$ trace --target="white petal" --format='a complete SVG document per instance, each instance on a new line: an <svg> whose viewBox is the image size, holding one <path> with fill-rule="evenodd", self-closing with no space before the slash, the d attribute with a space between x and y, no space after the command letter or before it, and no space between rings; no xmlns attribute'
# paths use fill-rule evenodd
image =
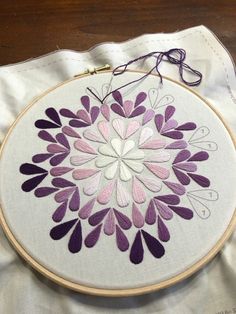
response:
<svg viewBox="0 0 236 314"><path fill-rule="evenodd" d="M151 138L153 134L153 130L151 128L145 127L147 128L143 128L140 135L139 141L139 145L141 145L147 141L147 140Z"/></svg>
<svg viewBox="0 0 236 314"><path fill-rule="evenodd" d="M132 175L126 166L122 161L120 164L120 179L123 181L129 181L132 177Z"/></svg>
<svg viewBox="0 0 236 314"><path fill-rule="evenodd" d="M143 159L145 155L143 151L141 150L136 150L133 152L131 152L127 154L122 158L127 159L136 160Z"/></svg>
<svg viewBox="0 0 236 314"><path fill-rule="evenodd" d="M117 186L117 202L120 207L125 207L129 205L129 195L121 182L118 179Z"/></svg>
<svg viewBox="0 0 236 314"><path fill-rule="evenodd" d="M95 157L96 159L96 156L90 155L82 155L78 156L73 156L70 158L70 162L72 165L79 166L84 164L94 159Z"/></svg>
<svg viewBox="0 0 236 314"><path fill-rule="evenodd" d="M157 192L161 190L161 181L155 178L140 176L136 176L136 178L140 180L144 185L146 188L153 192Z"/></svg>
<svg viewBox="0 0 236 314"><path fill-rule="evenodd" d="M93 176L88 180L87 180L85 185L83 189L84 193L89 196L90 196L96 193L97 192L100 181L101 176L101 172L99 172Z"/></svg>
<svg viewBox="0 0 236 314"><path fill-rule="evenodd" d="M105 143L104 139L102 139L100 135L95 131L91 130L86 130L83 132L83 136L87 139L91 141L102 143Z"/></svg>
<svg viewBox="0 0 236 314"><path fill-rule="evenodd" d="M113 149L108 145L103 145L99 147L98 150L101 154L106 156L117 157L117 155Z"/></svg>
<svg viewBox="0 0 236 314"><path fill-rule="evenodd" d="M115 158L113 157L104 156L99 156L96 160L96 162L95 163L97 167L102 168L107 166L115 161Z"/></svg>
<svg viewBox="0 0 236 314"><path fill-rule="evenodd" d="M125 135L125 128L123 120L119 119L114 119L112 122L113 127L119 136L123 139L124 139Z"/></svg>
<svg viewBox="0 0 236 314"><path fill-rule="evenodd" d="M139 122L135 121L131 121L128 125L126 133L125 138L127 138L134 134L140 127L140 126Z"/></svg>
<svg viewBox="0 0 236 314"><path fill-rule="evenodd" d="M111 144L114 150L117 154L119 156L121 156L122 150L122 142L119 138L115 138L111 140Z"/></svg>
<svg viewBox="0 0 236 314"><path fill-rule="evenodd" d="M106 121L100 121L97 126L98 126L98 128L103 137L106 141L108 141L110 134L109 123Z"/></svg>
<svg viewBox="0 0 236 314"><path fill-rule="evenodd" d="M170 155L169 153L164 151L159 151L161 152L156 152L155 155L151 156L148 156L146 159L145 157L145 161L152 162L165 162L170 160Z"/></svg>
<svg viewBox="0 0 236 314"><path fill-rule="evenodd" d="M116 173L118 167L118 163L119 163L117 159L110 167L106 169L105 173L105 177L110 180L111 179L113 179Z"/></svg>
<svg viewBox="0 0 236 314"><path fill-rule="evenodd" d="M127 142L126 140L124 144L122 156L126 155L126 154L132 150L135 146L135 142L132 140L127 140Z"/></svg>
<svg viewBox="0 0 236 314"><path fill-rule="evenodd" d="M132 160L123 160L124 163L130 168L134 171L138 173L141 173L143 171L144 167L142 163L141 162L137 162Z"/></svg>

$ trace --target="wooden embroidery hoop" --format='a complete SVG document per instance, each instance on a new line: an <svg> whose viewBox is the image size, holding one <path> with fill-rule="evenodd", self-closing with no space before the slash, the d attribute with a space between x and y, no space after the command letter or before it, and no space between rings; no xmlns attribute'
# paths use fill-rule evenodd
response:
<svg viewBox="0 0 236 314"><path fill-rule="evenodd" d="M18 242L13 233L8 225L4 216L4 211L2 205L0 208L0 223L8 239L15 249L20 255L27 262L35 269L43 275L60 285L78 292L81 292L87 294L99 296L114 297L123 297L139 295L150 293L173 285L187 278L196 272L209 262L220 250L233 232L236 225L236 208L233 215L227 228L221 237L214 246L205 256L183 272L167 280L165 280L157 284L154 284L137 288L121 289L103 289L86 286L67 280L55 274L47 269L34 259L30 255L19 242ZM18 116L8 131L0 149L0 159L1 157L5 146L12 131L18 122L37 101L56 89L70 82L91 75L89 74L84 74L61 83L43 93L32 101ZM232 132L227 125L223 118L211 104L194 91L182 84L170 78L164 77L165 79L173 82L188 90L195 95L207 105L219 118L228 132L235 148L236 148L236 140ZM141 71L131 71L129 72L145 73ZM103 71L102 73L110 73L113 71ZM156 74L152 74L153 76L157 76Z"/></svg>

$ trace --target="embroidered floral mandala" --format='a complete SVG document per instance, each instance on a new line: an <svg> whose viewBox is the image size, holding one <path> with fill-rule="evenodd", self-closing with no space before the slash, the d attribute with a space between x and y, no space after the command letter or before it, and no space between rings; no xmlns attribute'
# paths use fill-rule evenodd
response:
<svg viewBox="0 0 236 314"><path fill-rule="evenodd" d="M206 135L206 127L198 127L194 122L178 121L174 118L176 108L169 104L174 101L173 97L168 95L161 99L157 106L145 92L140 92L134 100L125 99L118 90L112 93L113 101L102 105L97 104L87 96L81 97L77 113L63 107L58 111L52 107L46 109L44 118L35 121L35 127L39 129L38 138L46 143L44 152L38 152L32 158L32 162L21 164L20 172L30 177L22 185L22 190L26 192L34 191L35 198L54 197L55 207L51 217L56 224L50 231L50 235L53 240L59 240L64 237L68 237L68 248L71 253L79 253L82 249L91 248L99 244L99 238L103 236L115 236L118 250L123 252L128 251L131 263L138 264L143 261L145 250L150 252L154 258L161 258L165 253L164 245L171 237L167 222L177 216L185 220L193 219L193 209L197 212L196 206L202 199L201 195L209 190L214 198L217 192L207 189L210 185L210 180L198 171L198 164L207 161L209 155L201 141ZM186 191L190 181L196 185L197 191ZM188 197L191 209L182 205L182 199ZM43 182L46 177L50 178L51 186L44 186ZM149 225L156 225L156 233L150 233ZM73 219L67 219L68 210L75 213ZM83 228L85 224L89 226L89 231L85 233ZM216 144L211 141L211 147L215 148ZM190 152L194 145L195 153ZM133 230L133 234L127 231Z"/></svg>

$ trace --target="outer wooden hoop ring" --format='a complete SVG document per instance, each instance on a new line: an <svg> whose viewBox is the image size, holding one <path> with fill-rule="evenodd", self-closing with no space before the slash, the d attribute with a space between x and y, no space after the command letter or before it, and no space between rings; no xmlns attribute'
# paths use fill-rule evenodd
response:
<svg viewBox="0 0 236 314"><path fill-rule="evenodd" d="M220 250L233 232L236 225L236 208L227 228L220 239L216 243L212 249L200 260L183 272L169 279L156 284L137 288L121 289L102 289L81 285L63 278L48 270L30 256L15 238L7 223L1 205L0 210L0 222L5 234L12 245L21 256L27 262L35 269L43 275L60 285L78 292L97 296L116 297L123 297L132 296L150 293L173 285L187 278L199 270L213 258ZM72 81L77 80L83 77L90 76L86 74L79 77L73 78L57 85L33 100L18 116L8 131L0 149L0 159L2 155L4 148L11 133L14 128L23 115L40 99L49 93L58 88ZM223 118L211 104L202 97L184 85L170 78L164 77L164 78L177 84L191 92L205 103L219 118L228 132L231 138L235 148L236 148L236 139L230 129L227 125ZM111 71L105 71L101 73L111 73ZM132 72L145 73L140 71L129 71ZM158 76L153 74L152 74L154 76Z"/></svg>

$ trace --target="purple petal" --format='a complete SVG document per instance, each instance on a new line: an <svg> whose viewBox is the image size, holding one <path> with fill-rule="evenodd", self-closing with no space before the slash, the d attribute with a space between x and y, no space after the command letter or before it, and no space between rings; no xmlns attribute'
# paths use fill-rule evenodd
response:
<svg viewBox="0 0 236 314"><path fill-rule="evenodd" d="M37 154L32 157L32 161L35 163L40 163L45 161L54 155L50 153L43 153L41 154Z"/></svg>
<svg viewBox="0 0 236 314"><path fill-rule="evenodd" d="M146 111L146 108L143 106L138 106L138 107L134 109L129 117L130 118L138 116L142 114Z"/></svg>
<svg viewBox="0 0 236 314"><path fill-rule="evenodd" d="M189 162L184 162L180 163L177 163L174 165L176 169L177 167L178 169L190 172L194 172L197 171L197 165L195 163Z"/></svg>
<svg viewBox="0 0 236 314"><path fill-rule="evenodd" d="M155 199L157 199L167 204L176 205L180 203L180 198L176 195L172 194L167 195L159 196L155 197Z"/></svg>
<svg viewBox="0 0 236 314"><path fill-rule="evenodd" d="M162 135L170 138L177 139L182 139L183 137L183 136L182 132L178 131L172 131L164 133Z"/></svg>
<svg viewBox="0 0 236 314"><path fill-rule="evenodd" d="M175 128L178 124L176 120L172 119L170 120L169 120L165 123L163 127L162 126L161 134L164 134L169 131L173 129L175 129Z"/></svg>
<svg viewBox="0 0 236 314"><path fill-rule="evenodd" d="M150 121L151 120L152 120L155 114L155 111L151 109L148 109L145 113L143 117L142 124L143 125L144 125Z"/></svg>
<svg viewBox="0 0 236 314"><path fill-rule="evenodd" d="M114 91L112 94L113 97L115 101L117 101L122 107L123 105L123 99L121 93L118 91Z"/></svg>
<svg viewBox="0 0 236 314"><path fill-rule="evenodd" d="M141 234L140 229L136 234L134 241L131 248L130 255L130 261L135 264L138 264L142 262L144 253L142 242Z"/></svg>
<svg viewBox="0 0 236 314"><path fill-rule="evenodd" d="M145 218L146 223L151 225L155 223L156 219L156 212L153 200L152 199L149 203L146 213Z"/></svg>
<svg viewBox="0 0 236 314"><path fill-rule="evenodd" d="M188 176L181 171L178 170L173 167L173 170L176 176L180 183L184 185L188 185L190 182L190 180Z"/></svg>
<svg viewBox="0 0 236 314"><path fill-rule="evenodd" d="M31 191L39 185L44 179L48 174L49 173L45 173L45 174L40 175L32 178L24 182L21 187L24 192L29 192Z"/></svg>
<svg viewBox="0 0 236 314"><path fill-rule="evenodd" d="M168 229L161 218L158 215L158 236L160 240L166 242L170 239L170 235Z"/></svg>
<svg viewBox="0 0 236 314"><path fill-rule="evenodd" d="M64 152L66 153L58 154L50 159L50 163L52 166L56 166L58 165L68 156L69 152Z"/></svg>
<svg viewBox="0 0 236 314"><path fill-rule="evenodd" d="M208 187L210 186L210 182L209 179L201 175L194 174L190 173L187 173L189 176L191 178L198 184L203 187Z"/></svg>
<svg viewBox="0 0 236 314"><path fill-rule="evenodd" d="M181 217L185 219L189 219L188 220L192 218L193 216L193 211L188 208L184 207L174 206L169 206L173 211Z"/></svg>
<svg viewBox="0 0 236 314"><path fill-rule="evenodd" d="M58 188L48 187L42 187L37 189L36 189L34 193L36 197L44 197L49 195L59 190Z"/></svg>
<svg viewBox="0 0 236 314"><path fill-rule="evenodd" d="M158 113L155 117L155 124L158 131L160 133L163 123L164 117L163 119L163 115L159 114Z"/></svg>
<svg viewBox="0 0 236 314"><path fill-rule="evenodd" d="M165 111L165 122L167 122L173 115L175 111L175 107L171 106L168 106Z"/></svg>
<svg viewBox="0 0 236 314"><path fill-rule="evenodd" d="M69 172L75 168L65 167L55 167L51 169L50 172L51 175L56 177L59 176L63 175Z"/></svg>
<svg viewBox="0 0 236 314"><path fill-rule="evenodd" d="M190 151L186 150L181 150L177 155L174 160L173 163L173 164L178 163L179 163L188 159L191 155Z"/></svg>
<svg viewBox="0 0 236 314"><path fill-rule="evenodd" d="M208 153L204 151L201 151L195 154L191 157L187 160L189 161L203 161L208 159L209 158L209 154Z"/></svg>
<svg viewBox="0 0 236 314"><path fill-rule="evenodd" d="M121 250L119 251L124 251L128 250L129 246L129 243L127 238L124 233L119 227L119 226L116 225L116 239L117 247Z"/></svg>
<svg viewBox="0 0 236 314"><path fill-rule="evenodd" d="M47 147L47 151L50 153L54 154L67 152L67 149L64 147L60 145L56 144L49 144Z"/></svg>
<svg viewBox="0 0 236 314"><path fill-rule="evenodd" d="M146 97L147 99L147 94L144 92L140 92L137 96L135 102L134 107L138 107L144 100L145 102Z"/></svg>
<svg viewBox="0 0 236 314"><path fill-rule="evenodd" d="M44 140L49 142L56 143L56 141L50 133L44 130L41 130L38 134L39 138L43 139Z"/></svg>
<svg viewBox="0 0 236 314"><path fill-rule="evenodd" d="M70 127L69 126L65 126L62 128L62 132L68 136L77 138L81 138L81 136L75 131Z"/></svg>
<svg viewBox="0 0 236 314"><path fill-rule="evenodd" d="M56 138L58 142L59 143L65 147L69 149L70 149L70 146L68 141L66 137L63 133L58 133L56 136Z"/></svg>
<svg viewBox="0 0 236 314"><path fill-rule="evenodd" d="M78 220L77 218L72 220L71 220L56 226L51 229L50 234L51 238L55 240L58 240L64 237L70 230L75 224Z"/></svg>
<svg viewBox="0 0 236 314"><path fill-rule="evenodd" d="M175 141L172 143L166 146L165 149L183 149L187 147L187 142L183 140L178 140L176 141Z"/></svg>
<svg viewBox="0 0 236 314"><path fill-rule="evenodd" d="M185 187L182 185L181 184L167 181L163 181L164 184L176 194L179 195L184 195L186 191Z"/></svg>
<svg viewBox="0 0 236 314"><path fill-rule="evenodd" d="M91 212L96 200L96 198L93 198L93 199L89 201L80 209L79 213L79 217L82 219L86 219L90 216Z"/></svg>
<svg viewBox="0 0 236 314"><path fill-rule="evenodd" d="M93 247L97 242L99 238L101 231L102 224L99 225L90 232L85 239L85 246L89 248Z"/></svg>
<svg viewBox="0 0 236 314"><path fill-rule="evenodd" d="M63 178L55 178L52 180L52 184L56 187L64 188L66 187L75 186L75 184Z"/></svg>
<svg viewBox="0 0 236 314"><path fill-rule="evenodd" d="M103 229L105 234L109 236L114 234L115 230L115 222L114 215L112 210L110 210L107 215L104 223L104 229Z"/></svg>
<svg viewBox="0 0 236 314"><path fill-rule="evenodd" d="M69 121L69 124L70 126L78 128L85 127L89 126L90 125L80 120L73 119Z"/></svg>
<svg viewBox="0 0 236 314"><path fill-rule="evenodd" d="M76 253L80 251L82 247L82 232L81 221L79 220L75 227L75 228L72 233L69 240L68 247L70 252L72 253Z"/></svg>
<svg viewBox="0 0 236 314"><path fill-rule="evenodd" d="M59 128L60 126L56 124L46 120L40 119L35 122L35 127L42 129L48 129L55 128Z"/></svg>
<svg viewBox="0 0 236 314"><path fill-rule="evenodd" d="M62 126L61 121L57 112L54 108L50 107L52 108L45 109L47 110L45 112L48 117L57 124L61 126L61 124Z"/></svg>
<svg viewBox="0 0 236 314"><path fill-rule="evenodd" d="M61 109L60 112L61 115L68 118L77 118L76 114L75 114L71 111L67 109Z"/></svg>
<svg viewBox="0 0 236 314"><path fill-rule="evenodd" d="M81 98L81 102L84 107L88 113L90 109L90 101L89 97L85 95L86 96L82 96Z"/></svg>
<svg viewBox="0 0 236 314"><path fill-rule="evenodd" d="M71 211L75 211L79 209L80 207L80 196L78 187L77 187L74 192L69 203L69 207Z"/></svg>
<svg viewBox="0 0 236 314"><path fill-rule="evenodd" d="M66 212L68 201L63 202L58 208L57 208L52 216L53 221L56 222L60 222L64 217Z"/></svg>
<svg viewBox="0 0 236 314"><path fill-rule="evenodd" d="M142 230L142 234L146 243L147 246L152 255L156 258L160 258L165 254L165 250L162 244L155 238L148 233L146 231Z"/></svg>
<svg viewBox="0 0 236 314"><path fill-rule="evenodd" d="M98 116L100 111L99 108L100 107L95 106L91 108L91 120L93 124L96 120Z"/></svg>
<svg viewBox="0 0 236 314"><path fill-rule="evenodd" d="M176 128L176 130L180 130L185 131L197 129L195 128L197 127L195 123L191 122L187 122L187 123L181 125Z"/></svg>
<svg viewBox="0 0 236 314"><path fill-rule="evenodd" d="M162 218L166 220L170 220L173 216L173 214L171 210L170 210L168 206L156 199L154 199L155 204L158 211Z"/></svg>
<svg viewBox="0 0 236 314"><path fill-rule="evenodd" d="M66 201L74 191L75 189L74 187L70 187L70 188L65 189L57 193L56 194L54 198L56 202L60 203Z"/></svg>
<svg viewBox="0 0 236 314"><path fill-rule="evenodd" d="M20 166L20 171L22 174L29 175L36 174L47 173L47 170L44 169L33 164L25 163Z"/></svg>
<svg viewBox="0 0 236 314"><path fill-rule="evenodd" d="M115 209L113 209L115 216L119 224L122 229L126 230L130 229L130 228L132 225L131 221L126 215Z"/></svg>
<svg viewBox="0 0 236 314"><path fill-rule="evenodd" d="M111 105L111 109L114 110L112 111L119 115L123 117L125 117L125 114L122 108L119 104L115 103Z"/></svg>
<svg viewBox="0 0 236 314"><path fill-rule="evenodd" d="M89 221L88 219L90 225L94 226L99 224L104 218L110 209L111 208L106 208L104 209L103 209L97 212L91 216L90 215Z"/></svg>

